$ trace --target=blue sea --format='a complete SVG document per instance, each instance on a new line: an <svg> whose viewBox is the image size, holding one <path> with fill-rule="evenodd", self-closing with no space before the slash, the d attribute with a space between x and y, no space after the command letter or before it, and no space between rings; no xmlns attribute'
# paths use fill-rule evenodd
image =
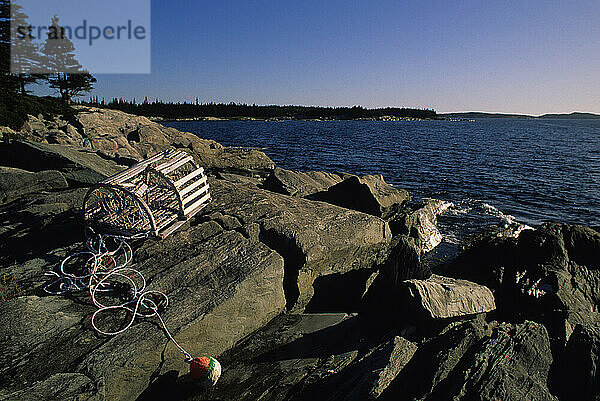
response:
<svg viewBox="0 0 600 401"><path fill-rule="evenodd" d="M289 121L277 122L255 121L183 121L162 123L167 126L194 133L201 137L215 140L226 146L257 148L264 151L279 167L296 170L343 171L358 174L382 174L388 183L408 190L414 199L434 198L451 201L453 205L439 223L446 242L456 243L491 224L519 223L534 226L547 220L600 227L600 120L538 119L482 119L473 121L417 121L413 122L343 121Z"/></svg>

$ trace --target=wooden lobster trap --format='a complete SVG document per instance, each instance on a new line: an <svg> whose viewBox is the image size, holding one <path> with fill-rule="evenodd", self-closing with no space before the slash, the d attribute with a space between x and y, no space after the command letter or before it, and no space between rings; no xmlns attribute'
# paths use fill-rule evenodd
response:
<svg viewBox="0 0 600 401"><path fill-rule="evenodd" d="M183 151L169 149L134 165L129 168L94 185L86 194L83 206L84 218L90 227L114 234L130 236L143 233L150 233L163 238L172 233L208 204L211 198L204 169L196 164L192 156Z"/></svg>

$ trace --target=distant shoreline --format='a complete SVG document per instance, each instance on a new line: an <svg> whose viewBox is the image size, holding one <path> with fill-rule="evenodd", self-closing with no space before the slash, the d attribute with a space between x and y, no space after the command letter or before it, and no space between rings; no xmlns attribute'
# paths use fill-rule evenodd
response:
<svg viewBox="0 0 600 401"><path fill-rule="evenodd" d="M284 117L266 118L244 117L220 117L202 116L204 117L186 118L178 118L174 119L170 118L154 117L148 117L151 121L158 122L165 122L204 121L210 122L221 121L259 121L268 122L309 121L323 122L342 121L372 121L379 122L402 121L458 121L458 119L437 118L435 119L425 119L409 117L401 117L385 116L377 118L356 118L352 119L316 118L288 118ZM463 121L468 121L464 119L460 119Z"/></svg>
<svg viewBox="0 0 600 401"><path fill-rule="evenodd" d="M537 120L541 119L556 120L574 119L585 120L593 120L600 119L600 115L591 113L580 113L576 112L567 114L546 114L538 116L515 114L490 113L474 112L467 112L465 113L450 113L438 114L437 118L427 118L405 117L388 116L357 118L308 118L284 117L262 118L241 116L233 117L222 117L204 116L192 118L188 117L180 118L165 118L157 116L152 116L148 117L151 121L160 122L210 121L257 121L272 122L305 121L328 122L335 121L371 121L378 122L403 121L407 122L416 121L440 121L463 122L473 122L480 119L526 119Z"/></svg>
<svg viewBox="0 0 600 401"><path fill-rule="evenodd" d="M268 105L246 104L232 102L228 103L170 102L164 102L157 100L151 102L146 98L141 104L134 100L129 101L122 98L111 100L107 102L103 99L93 98L88 102L81 102L82 105L113 109L136 115L144 116L154 121L300 121L439 121L470 121L483 118L536 119L600 119L600 114L577 112L558 114L546 114L538 116L525 114L496 113L475 111L442 113L437 113L434 109L398 107L367 108L360 106L312 106L290 105Z"/></svg>

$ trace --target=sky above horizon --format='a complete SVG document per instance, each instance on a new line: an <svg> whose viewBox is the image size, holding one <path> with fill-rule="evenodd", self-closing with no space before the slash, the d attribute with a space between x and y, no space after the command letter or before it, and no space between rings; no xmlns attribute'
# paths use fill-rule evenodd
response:
<svg viewBox="0 0 600 401"><path fill-rule="evenodd" d="M171 1L152 1L151 74L100 74L93 95L106 98L121 97L140 101L145 97L167 101L234 102L244 103L382 107L387 106L432 108L439 112L476 111L534 114L577 111L600 113L600 4L596 1L428 1L271 1Z"/></svg>

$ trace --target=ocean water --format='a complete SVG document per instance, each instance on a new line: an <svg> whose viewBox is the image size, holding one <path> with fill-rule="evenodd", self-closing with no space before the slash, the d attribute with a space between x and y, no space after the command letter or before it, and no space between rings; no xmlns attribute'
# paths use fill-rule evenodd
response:
<svg viewBox="0 0 600 401"><path fill-rule="evenodd" d="M203 138L213 139L227 146L260 148L280 167L296 170L343 171L358 174L382 174L388 183L408 190L414 199L435 198L452 202L452 206L439 223L446 242L455 243L491 224L519 223L534 226L546 220L600 227L600 120L545 120L482 119L462 122L442 121L393 122L356 121L335 121L327 122L305 121L268 122L256 121L226 121L210 122L194 121L164 122L167 126L194 133Z"/></svg>

